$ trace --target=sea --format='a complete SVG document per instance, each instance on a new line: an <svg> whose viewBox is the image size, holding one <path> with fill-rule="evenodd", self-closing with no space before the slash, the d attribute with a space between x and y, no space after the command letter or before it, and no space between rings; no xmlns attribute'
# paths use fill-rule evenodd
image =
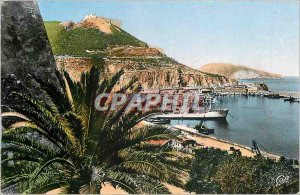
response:
<svg viewBox="0 0 300 195"><path fill-rule="evenodd" d="M217 103L212 107L217 108L229 108L229 113L226 120L205 121L204 123L207 127L215 129L213 136L247 146L252 148L252 140L256 140L260 149L267 152L293 159L299 159L299 103L294 103L286 102L282 99L270 99L262 97L255 97L251 96L247 97L243 96L231 96L219 97ZM266 83L270 90L274 91L291 92L299 92L299 77L285 77L281 79L240 80L248 83L255 82L262 82ZM193 127L198 124L201 120L172 120L171 125L181 124Z"/></svg>

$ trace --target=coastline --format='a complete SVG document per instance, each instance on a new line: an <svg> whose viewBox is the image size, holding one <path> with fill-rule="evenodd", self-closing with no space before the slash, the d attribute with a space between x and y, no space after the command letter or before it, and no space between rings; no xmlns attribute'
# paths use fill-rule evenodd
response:
<svg viewBox="0 0 300 195"><path fill-rule="evenodd" d="M172 128L178 130L183 131L191 135L194 140L203 147L212 147L218 149L225 150L229 152L231 152L229 147L233 147L240 150L242 155L245 156L249 157L253 157L256 155L255 154L250 147L240 144L226 140L222 139L209 135L205 135L197 132L197 130L193 128L188 127L184 125L177 125L171 126L173 125L166 125L170 128ZM261 151L262 155L266 157L268 157L275 160L279 160L280 156L278 155L273 154L265 152L266 151ZM140 125L156 125L154 124L146 121L142 121Z"/></svg>
<svg viewBox="0 0 300 195"><path fill-rule="evenodd" d="M209 135L205 135L197 132L197 130L183 125L175 125L174 128L187 132L194 135L193 137L194 139L205 147L211 147L223 150L230 152L230 147L233 147L240 150L242 155L245 156L249 157L253 157L256 155L255 154L250 147L240 144L226 140ZM280 156L262 151L263 156L271 158L277 160L281 157Z"/></svg>

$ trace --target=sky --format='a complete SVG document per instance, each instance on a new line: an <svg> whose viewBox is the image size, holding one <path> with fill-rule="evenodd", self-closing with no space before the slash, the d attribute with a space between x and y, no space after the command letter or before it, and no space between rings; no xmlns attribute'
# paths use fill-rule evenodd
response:
<svg viewBox="0 0 300 195"><path fill-rule="evenodd" d="M71 20L77 22L81 20L85 15L92 14L121 20L123 29L152 46L162 48L167 55L174 58L178 61L189 66L197 69L206 64L211 63L228 63L245 65L263 70L282 74L288 76L299 76L299 1L295 0L262 0L258 1L232 0L215 1L151 0L103 0L77 1L39 0L38 3L44 21L62 21Z"/></svg>

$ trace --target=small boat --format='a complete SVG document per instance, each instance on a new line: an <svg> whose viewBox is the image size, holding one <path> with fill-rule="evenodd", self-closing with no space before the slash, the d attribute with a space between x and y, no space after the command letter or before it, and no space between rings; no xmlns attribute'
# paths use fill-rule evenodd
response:
<svg viewBox="0 0 300 195"><path fill-rule="evenodd" d="M241 93L242 96L248 97L250 95L247 93Z"/></svg>
<svg viewBox="0 0 300 195"><path fill-rule="evenodd" d="M170 119L162 119L155 117L156 118L152 118L146 119L146 121L156 124L170 124L171 120L170 122Z"/></svg>
<svg viewBox="0 0 300 195"><path fill-rule="evenodd" d="M284 101L287 102L285 101L294 102L298 102L299 104L299 99L291 96L289 98L285 98Z"/></svg>
<svg viewBox="0 0 300 195"><path fill-rule="evenodd" d="M209 96L210 97L205 97L204 99L204 103L208 104L212 103L212 104L216 103L216 98Z"/></svg>
<svg viewBox="0 0 300 195"><path fill-rule="evenodd" d="M228 92L224 92L220 94L222 95L220 96L226 96L230 94Z"/></svg>
<svg viewBox="0 0 300 195"><path fill-rule="evenodd" d="M226 119L229 109L215 109L207 112L201 113L175 113L177 114L172 113L166 114L162 114L156 115L157 118L162 119L201 119L205 120L218 119Z"/></svg>
<svg viewBox="0 0 300 195"><path fill-rule="evenodd" d="M198 130L198 132L206 135L213 134L214 134L214 129L205 127L206 128L200 128L202 129Z"/></svg>

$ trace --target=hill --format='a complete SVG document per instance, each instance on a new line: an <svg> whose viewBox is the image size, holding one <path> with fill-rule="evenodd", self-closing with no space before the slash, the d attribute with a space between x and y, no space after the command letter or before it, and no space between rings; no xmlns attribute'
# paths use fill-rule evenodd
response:
<svg viewBox="0 0 300 195"><path fill-rule="evenodd" d="M204 65L200 69L201 71L210 73L215 74L223 75L224 76L235 79L242 79L261 78L281 78L282 76L283 75L268 72L252 68L242 65L236 65L225 63L212 63Z"/></svg>
<svg viewBox="0 0 300 195"><path fill-rule="evenodd" d="M90 15L85 17L82 21L75 23L71 21L62 22L56 21L45 22L46 29L53 52L55 55L57 67L65 70L69 72L73 80L79 80L81 72L89 71L95 59L105 59L105 64L104 71L105 75L110 75L123 68L125 73L120 84L122 87L131 77L137 77L143 88L153 88L174 87L179 85L180 76L184 86L207 86L211 84L220 84L233 82L232 80L220 75L202 72L191 68L178 62L174 59L165 55L161 49L150 47L144 42L133 36L120 28L116 21L101 17Z"/></svg>
<svg viewBox="0 0 300 195"><path fill-rule="evenodd" d="M54 21L44 22L45 26L54 55L70 55L85 56L89 54L85 50L103 50L111 45L125 45L140 46L144 47L148 45L141 41L107 20L109 19L98 17L89 17L76 24L71 21L64 22Z"/></svg>

